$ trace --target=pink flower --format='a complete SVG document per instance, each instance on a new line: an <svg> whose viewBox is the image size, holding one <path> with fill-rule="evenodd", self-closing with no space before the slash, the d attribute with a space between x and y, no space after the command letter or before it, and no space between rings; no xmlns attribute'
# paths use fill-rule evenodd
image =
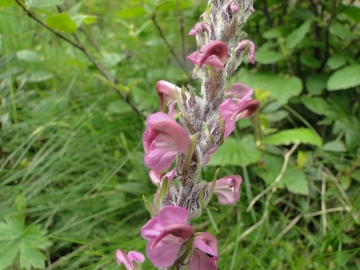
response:
<svg viewBox="0 0 360 270"><path fill-rule="evenodd" d="M215 40L202 47L199 51L194 52L194 53L187 57L187 59L195 64L197 64L199 68L201 68L203 64L209 65L215 68L215 69L222 70L224 69L224 64L226 63L227 59L228 51L226 43L219 41Z"/></svg>
<svg viewBox="0 0 360 270"><path fill-rule="evenodd" d="M191 141L188 135L182 126L175 121L172 117L162 112L158 112L149 116L146 121L146 129L143 135L143 146L145 150L145 155L144 162L148 167L157 171L160 171L168 169L176 157L177 153L187 154Z"/></svg>
<svg viewBox="0 0 360 270"><path fill-rule="evenodd" d="M199 23L196 23L194 27L192 28L188 34L188 36L196 36L196 34L204 32L204 31L208 33L211 33L211 31L210 27L208 23L201 22L197 22Z"/></svg>
<svg viewBox="0 0 360 270"><path fill-rule="evenodd" d="M239 8L237 4L233 1L233 3L232 1L230 7L233 13L237 12Z"/></svg>
<svg viewBox="0 0 360 270"><path fill-rule="evenodd" d="M158 185L162 186L162 182L163 182L165 177L167 178L170 183L173 180L175 172L175 167L174 169L168 172L167 174L163 175L161 173L154 170L150 170L149 175L150 178L153 184L157 186Z"/></svg>
<svg viewBox="0 0 360 270"><path fill-rule="evenodd" d="M161 80L157 82L156 87L157 92L159 96L160 100L161 111L164 112L164 99L166 100L167 104L168 108L169 107L176 101L177 101L177 93L179 94L181 93L181 89L175 85L163 80Z"/></svg>
<svg viewBox="0 0 360 270"><path fill-rule="evenodd" d="M134 268L133 261L142 263L145 259L143 254L140 253L135 251L131 251L127 254L121 250L117 248L116 253L116 258L117 262L120 266L123 263L127 270L133 270Z"/></svg>
<svg viewBox="0 0 360 270"><path fill-rule="evenodd" d="M192 227L186 222L189 218L189 212L184 208L176 206L166 206L160 210L157 216L149 221L142 227L141 232L142 237L149 240L146 250L147 250L147 254L152 263L157 267L167 267L173 264L176 259L181 246L192 236L194 232Z"/></svg>
<svg viewBox="0 0 360 270"><path fill-rule="evenodd" d="M242 83L235 83L230 86L230 90L224 92L225 96L231 96L231 98L226 99L220 106L220 114L223 119L225 123L225 127L224 140L235 128L235 122L240 119L245 118L253 114L258 108L260 104L258 100L252 100L253 90Z"/></svg>
<svg viewBox="0 0 360 270"><path fill-rule="evenodd" d="M239 188L242 182L242 178L238 175L228 175L216 181L214 190L214 194L218 197L219 203L220 205L232 204L236 203L239 197Z"/></svg>
<svg viewBox="0 0 360 270"><path fill-rule="evenodd" d="M254 64L255 62L255 45L252 41L245 39L247 40L242 40L238 45L235 50L236 54L237 53L244 50L245 48L249 46L248 53L248 59L250 63Z"/></svg>
<svg viewBox="0 0 360 270"><path fill-rule="evenodd" d="M191 260L188 266L189 270L217 270L216 262L219 258L217 252L217 239L212 235L206 232L202 232L195 238L194 245L193 255Z"/></svg>

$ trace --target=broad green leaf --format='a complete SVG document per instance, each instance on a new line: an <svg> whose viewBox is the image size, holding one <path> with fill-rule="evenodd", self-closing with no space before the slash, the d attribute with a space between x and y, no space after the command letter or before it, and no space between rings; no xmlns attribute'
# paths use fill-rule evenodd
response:
<svg viewBox="0 0 360 270"><path fill-rule="evenodd" d="M247 135L240 139L236 139L231 137L226 139L223 145L218 149L216 153L212 154L210 158L209 166L224 166L228 165L245 166L256 162L260 157L260 151L256 147L255 143L255 139L252 135Z"/></svg>
<svg viewBox="0 0 360 270"><path fill-rule="evenodd" d="M78 28L79 27L84 23L85 24L91 24L96 23L97 19L97 16L93 15L78 14L71 16L71 18L74 21Z"/></svg>
<svg viewBox="0 0 360 270"><path fill-rule="evenodd" d="M292 49L296 47L296 46L306 35L310 29L310 28L312 21L313 20L307 20L298 28L293 31L286 37L285 41L285 45L288 49Z"/></svg>
<svg viewBox="0 0 360 270"><path fill-rule="evenodd" d="M324 151L333 152L346 152L347 150L345 144L341 141L336 140L328 142L323 145L323 149Z"/></svg>
<svg viewBox="0 0 360 270"><path fill-rule="evenodd" d="M274 39L278 38L283 37L292 30L291 27L287 26L279 26L274 28L273 28L263 33L262 36L266 39Z"/></svg>
<svg viewBox="0 0 360 270"><path fill-rule="evenodd" d="M348 17L352 19L357 22L360 22L360 8L355 6L348 6L344 8L342 12L344 14Z"/></svg>
<svg viewBox="0 0 360 270"><path fill-rule="evenodd" d="M353 39L357 38L357 35L352 32L347 28L344 25L336 23L337 24L334 24L330 25L329 29L330 33L341 38L346 39Z"/></svg>
<svg viewBox="0 0 360 270"><path fill-rule="evenodd" d="M46 257L38 249L45 249L52 244L51 243L46 236L46 232L37 226L31 225L27 227L24 226L24 219L19 216L8 216L5 220L5 222L0 222L0 250L1 254L0 259L0 269L4 269L12 263L12 262L20 251L20 264L21 268L29 269L33 268L40 269L44 269Z"/></svg>
<svg viewBox="0 0 360 270"><path fill-rule="evenodd" d="M330 108L327 102L322 98L318 97L314 97L302 96L301 99L302 103L311 111L319 115L325 115L329 109Z"/></svg>
<svg viewBox="0 0 360 270"><path fill-rule="evenodd" d="M16 2L12 0L0 0L0 7L2 7L15 6L16 4Z"/></svg>
<svg viewBox="0 0 360 270"><path fill-rule="evenodd" d="M27 76L27 81L30 82L40 82L48 80L52 78L53 76L53 74L46 71L42 71L40 70L29 74L28 78Z"/></svg>
<svg viewBox="0 0 360 270"><path fill-rule="evenodd" d="M66 12L63 12L59 14L55 14L48 16L45 20L46 24L50 27L60 32L72 33L76 32L76 31L78 27L77 25Z"/></svg>
<svg viewBox="0 0 360 270"><path fill-rule="evenodd" d="M285 178L283 181L289 191L295 194L307 195L309 194L309 190L308 181L305 174L304 174L302 170L298 169L299 170L294 170L291 172L291 176Z"/></svg>
<svg viewBox="0 0 360 270"><path fill-rule="evenodd" d="M20 60L30 62L41 62L40 56L39 56L37 52L30 50L21 50L16 53L17 58Z"/></svg>
<svg viewBox="0 0 360 270"><path fill-rule="evenodd" d="M296 169L290 164L288 164L284 173L280 180L276 185L276 187L281 188L287 188L291 192L297 194L308 195L309 191L308 186L308 182L305 175L301 169ZM263 154L261 159L262 163L262 166L254 169L257 175L264 180L267 185L270 185L275 182L281 171L284 163L284 159L277 156L267 154Z"/></svg>
<svg viewBox="0 0 360 270"><path fill-rule="evenodd" d="M298 128L300 129L296 129L284 130L279 132L266 138L265 141L266 143L276 145L286 145L293 144L299 142L307 144L311 144L316 146L321 147L322 143L322 141L320 137L312 132L308 129L302 128Z"/></svg>
<svg viewBox="0 0 360 270"><path fill-rule="evenodd" d="M322 94L323 90L327 89L326 88L326 84L329 77L327 74L315 74L317 75L313 75L306 78L305 83L306 88L309 93L314 95L318 95Z"/></svg>
<svg viewBox="0 0 360 270"><path fill-rule="evenodd" d="M102 52L103 58L103 62L104 66L109 68L114 66L121 62L125 57L123 54L121 54L113 52L104 52L103 54Z"/></svg>
<svg viewBox="0 0 360 270"><path fill-rule="evenodd" d="M268 50L260 50L256 52L256 60L258 63L265 64L271 64L276 62L282 59L282 54L274 51Z"/></svg>
<svg viewBox="0 0 360 270"><path fill-rule="evenodd" d="M108 113L111 114L120 114L128 112L132 111L131 110L131 108L129 104L122 100L118 100L110 103L109 104L107 108Z"/></svg>
<svg viewBox="0 0 360 270"><path fill-rule="evenodd" d="M334 70L337 69L346 64L346 58L343 56L339 54L333 54L327 61L327 65L330 69Z"/></svg>
<svg viewBox="0 0 360 270"><path fill-rule="evenodd" d="M313 69L316 69L320 67L321 63L314 57L310 55L306 54L301 54L300 57L300 63L304 65L305 66L309 67Z"/></svg>
<svg viewBox="0 0 360 270"><path fill-rule="evenodd" d="M25 5L26 3L27 8L39 8L50 7L58 5L61 5L63 2L63 0L25 0Z"/></svg>
<svg viewBox="0 0 360 270"><path fill-rule="evenodd" d="M242 82L254 89L259 88L265 91L270 91L270 96L282 104L286 104L291 97L299 95L303 87L300 79L294 76L285 76L270 74L266 74L258 72L256 73L252 73L247 70L242 68L239 73L239 77Z"/></svg>
<svg viewBox="0 0 360 270"><path fill-rule="evenodd" d="M346 66L332 74L327 83L327 89L330 91L337 90L346 89L360 85L360 65L354 65L350 66Z"/></svg>
<svg viewBox="0 0 360 270"><path fill-rule="evenodd" d="M139 6L137 7L133 7L121 10L117 15L120 18L131 18L138 17L147 13L145 9L143 7Z"/></svg>

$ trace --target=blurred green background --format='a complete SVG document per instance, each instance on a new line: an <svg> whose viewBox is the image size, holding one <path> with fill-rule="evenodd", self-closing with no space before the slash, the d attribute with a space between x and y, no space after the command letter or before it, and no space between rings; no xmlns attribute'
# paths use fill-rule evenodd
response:
<svg viewBox="0 0 360 270"><path fill-rule="evenodd" d="M151 201L155 190L148 176L148 169L143 163L142 135L145 117L159 110L159 102L155 89L156 81L163 79L179 85L189 84L199 90L199 82L191 78L192 65L183 58L196 50L195 38L186 36L206 8L207 0L82 1L64 0L0 0L0 269L118 269L114 256L116 248L145 252L146 241L140 237L140 228L150 219L141 198L143 194ZM360 261L360 158L359 154L360 138L359 108L360 94L360 1L342 1L308 0L302 1L259 0L254 3L255 11L243 29L257 46L255 66L244 62L228 83L243 82L252 87L262 108L249 119L240 121L234 133L212 158L201 179L212 180L216 169L220 167L219 177L236 173L243 177L240 201L235 205L219 206L216 199L210 204L220 211L208 211L192 223L197 231L208 231L219 239L219 269L359 269ZM143 269L154 269L147 259Z"/></svg>

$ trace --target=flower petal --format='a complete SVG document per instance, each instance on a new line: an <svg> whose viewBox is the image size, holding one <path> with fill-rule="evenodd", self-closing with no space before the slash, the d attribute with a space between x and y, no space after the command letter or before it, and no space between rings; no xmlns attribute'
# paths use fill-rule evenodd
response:
<svg viewBox="0 0 360 270"><path fill-rule="evenodd" d="M242 178L238 175L228 175L216 181L215 185L214 194L218 197L219 203L220 205L231 204L236 203L239 197L239 188L242 182Z"/></svg>

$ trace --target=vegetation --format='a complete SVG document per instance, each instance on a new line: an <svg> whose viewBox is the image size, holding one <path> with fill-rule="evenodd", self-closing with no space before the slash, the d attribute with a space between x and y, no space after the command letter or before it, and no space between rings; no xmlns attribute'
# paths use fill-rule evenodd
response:
<svg viewBox="0 0 360 270"><path fill-rule="evenodd" d="M155 87L156 82L161 79L180 85L187 84L200 88L191 77L192 64L185 61L185 56L196 50L194 38L186 36L206 7L206 0L81 1L67 0L0 0L0 269L118 269L114 255L117 248L145 252L146 241L141 238L139 231L149 218L141 197L143 193L151 202L154 189L143 161L142 136L146 116L160 109ZM261 101L261 108L251 119L240 121L239 128L212 157L202 179L212 180L216 169L220 167L219 177L236 173L243 177L240 200L237 205L222 207L217 211L210 210L194 224L197 229L210 232L219 239L219 269L358 269L360 236L360 113L359 109L360 95L360 9L356 1L339 1L312 0L302 1L259 0L254 3L255 11L244 28L257 47L255 66L245 62L229 83L243 82L255 89L255 98ZM149 261L145 261L144 269L152 269Z"/></svg>

